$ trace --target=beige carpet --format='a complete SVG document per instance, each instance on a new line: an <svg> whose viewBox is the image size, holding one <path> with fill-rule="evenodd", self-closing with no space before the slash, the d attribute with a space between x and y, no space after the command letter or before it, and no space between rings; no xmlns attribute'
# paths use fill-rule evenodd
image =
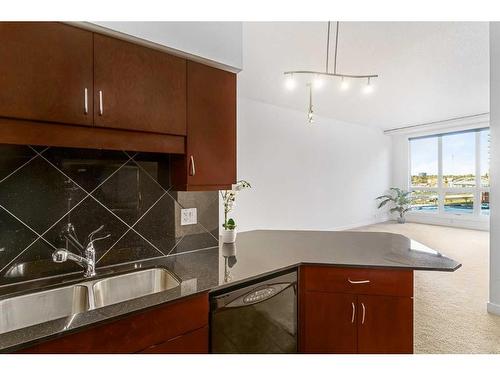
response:
<svg viewBox="0 0 500 375"><path fill-rule="evenodd" d="M415 272L415 353L500 353L500 316L495 316L487 313L486 308L488 297L489 257L489 232L413 223L399 224L392 222L387 222L355 229L366 231L377 231L399 233L425 244L462 263L462 267L453 273L422 271Z"/></svg>

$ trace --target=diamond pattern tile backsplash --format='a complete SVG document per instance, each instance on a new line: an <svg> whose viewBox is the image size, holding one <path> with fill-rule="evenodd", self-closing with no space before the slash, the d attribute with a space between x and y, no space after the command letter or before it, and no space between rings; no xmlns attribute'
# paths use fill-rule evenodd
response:
<svg viewBox="0 0 500 375"><path fill-rule="evenodd" d="M173 191L170 184L169 156L160 154L132 153L128 152L4 145L0 145L0 285L79 271L80 267L72 262L56 263L52 262L52 254L58 247L67 247L71 252L80 253L79 249L60 235L70 222L75 227L78 240L84 244L89 233L104 224L103 234L111 234L109 238L96 243L96 259L98 268L127 262L164 256L172 256L180 253L218 246L218 192L183 192ZM197 207L198 225L180 226L180 209Z"/></svg>

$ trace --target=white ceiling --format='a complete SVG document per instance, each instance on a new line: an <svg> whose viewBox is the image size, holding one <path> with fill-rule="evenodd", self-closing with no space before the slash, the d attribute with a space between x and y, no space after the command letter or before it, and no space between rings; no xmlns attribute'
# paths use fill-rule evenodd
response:
<svg viewBox="0 0 500 375"><path fill-rule="evenodd" d="M386 129L482 113L489 111L489 43L488 22L349 22L340 24L337 70L342 73L361 74L373 73L381 76L374 83L375 91L369 95L361 94L361 81L345 92L338 90L338 82L334 79L314 94L315 111L318 115L355 123ZM306 111L308 96L304 81L291 92L284 87L283 72L287 70L325 70L326 22L244 22L243 27L243 70L239 75L239 94L244 97L286 107ZM331 53L334 46L332 36Z"/></svg>

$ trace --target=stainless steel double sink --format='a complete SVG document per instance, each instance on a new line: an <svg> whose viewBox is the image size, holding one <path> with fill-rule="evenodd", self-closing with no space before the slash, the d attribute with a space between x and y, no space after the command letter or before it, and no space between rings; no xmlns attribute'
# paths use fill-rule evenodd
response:
<svg viewBox="0 0 500 375"><path fill-rule="evenodd" d="M0 334L6 332L65 317L109 305L180 287L181 281L174 273L162 268L152 268L90 281L79 282L72 285L17 296L0 300Z"/></svg>

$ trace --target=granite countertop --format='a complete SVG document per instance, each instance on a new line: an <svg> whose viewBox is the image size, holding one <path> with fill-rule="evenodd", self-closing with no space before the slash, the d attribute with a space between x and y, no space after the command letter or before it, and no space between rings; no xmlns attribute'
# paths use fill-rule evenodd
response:
<svg viewBox="0 0 500 375"><path fill-rule="evenodd" d="M280 271L294 268L301 264L320 264L349 267L393 268L435 271L455 271L461 264L422 244L397 234L376 232L320 231L296 231L259 230L240 233L235 244L222 244L218 247L111 267L98 269L98 278L124 272L155 267L163 267L175 273L182 281L179 287L166 291L100 308L63 318L0 334L0 352L14 351L41 341L71 333L87 328L92 325L120 318L131 313L199 293L218 290ZM0 287L0 299L26 292L30 289L36 290L75 283L82 280L81 274L53 279Z"/></svg>

